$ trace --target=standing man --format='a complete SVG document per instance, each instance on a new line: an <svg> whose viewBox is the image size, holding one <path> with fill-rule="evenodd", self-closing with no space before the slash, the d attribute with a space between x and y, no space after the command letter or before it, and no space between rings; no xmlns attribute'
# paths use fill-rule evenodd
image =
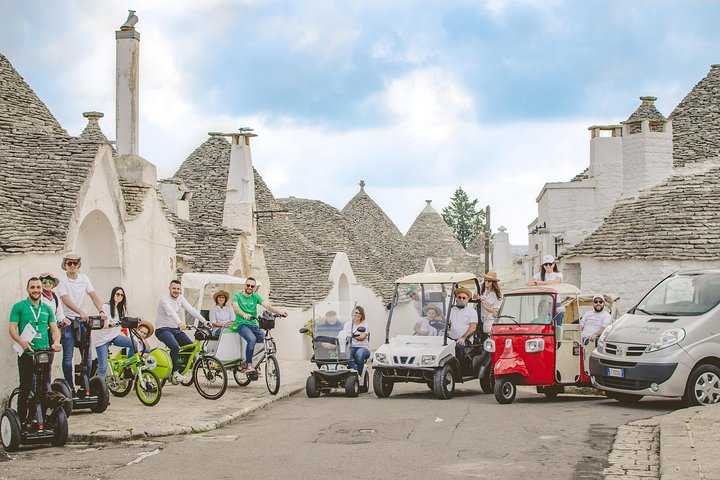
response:
<svg viewBox="0 0 720 480"><path fill-rule="evenodd" d="M171 382L176 385L186 379L178 371L179 347L193 343L185 332L186 326L179 316L179 311L183 309L202 324L208 323L197 310L193 308L181 294L181 281L174 279L169 286L169 294L161 298L158 304L155 328L156 337L169 348L173 367Z"/></svg>
<svg viewBox="0 0 720 480"><path fill-rule="evenodd" d="M260 305L270 312L287 317L287 312L282 312L263 299L256 291L256 280L252 277L247 277L244 291L239 292L234 295L232 305L233 309L236 314L236 322L238 325L238 332L242 338L246 340L246 348L245 357L247 365L245 373L249 373L253 372L254 368L252 364L254 348L257 342L264 342L265 336L256 319L257 315L257 305Z"/></svg>
<svg viewBox="0 0 720 480"><path fill-rule="evenodd" d="M455 289L456 303L452 306L449 319L450 325L448 332L448 336L456 342L456 352L459 356L465 347L467 339L471 337L477 329L478 321L478 314L476 308L469 305L472 294L467 288L461 287Z"/></svg>
<svg viewBox="0 0 720 480"><path fill-rule="evenodd" d="M102 308L102 302L96 292L90 280L86 275L79 273L81 266L81 256L73 253L68 253L63 258L61 267L64 272L60 275L57 290L58 295L62 301L66 317L63 323L61 339L63 354L62 365L64 378L70 385L74 385L73 376L73 358L76 338L72 320L81 319L80 330L81 335L89 337L90 333L87 328L88 315L83 308L87 296L89 296L98 313L103 320L108 319ZM87 374L91 373L91 355L87 357Z"/></svg>
<svg viewBox="0 0 720 480"><path fill-rule="evenodd" d="M35 276L28 280L26 287L28 298L13 305L9 319L9 336L22 347L23 352L18 358L18 369L20 382L18 400L18 412L21 422L25 422L27 415L27 401L32 385L34 371L33 358L26 353L39 349L46 349L49 345L48 330L53 340L51 348L56 352L61 350L60 341L60 333L55 322L55 318L51 309L40 300L42 293L42 285L40 279ZM27 327L34 331L32 340L24 340L21 336Z"/></svg>

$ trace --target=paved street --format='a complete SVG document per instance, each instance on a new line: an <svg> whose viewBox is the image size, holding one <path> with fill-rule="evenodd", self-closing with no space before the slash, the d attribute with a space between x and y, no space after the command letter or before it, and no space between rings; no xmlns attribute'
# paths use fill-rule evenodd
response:
<svg viewBox="0 0 720 480"><path fill-rule="evenodd" d="M459 385L458 396L450 401L439 401L422 385L398 385L389 399L378 399L370 393L351 400L339 394L309 400L303 393L280 401L222 428L198 434L88 445L75 443L64 449L37 449L13 455L17 460L0 464L0 478L60 478L87 479L165 478L289 478L407 478L418 479L479 478L551 478L556 479L603 478L604 469L619 469L632 460L637 467L637 456L632 452L633 438L644 451L649 449L643 420L638 426L622 427L626 432L625 452L613 451L608 458L618 426L664 414L680 406L675 402L647 399L630 408L600 397L563 396L552 402L534 393L521 392L513 405L497 405L493 396L480 394L478 385ZM653 478L653 470L648 467L644 477ZM649 452L647 463L656 462ZM214 407L213 402L207 402L208 411Z"/></svg>

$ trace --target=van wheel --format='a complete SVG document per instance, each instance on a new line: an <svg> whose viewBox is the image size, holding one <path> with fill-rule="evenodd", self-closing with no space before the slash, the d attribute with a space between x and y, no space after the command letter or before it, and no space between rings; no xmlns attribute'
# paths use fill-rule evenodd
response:
<svg viewBox="0 0 720 480"><path fill-rule="evenodd" d="M516 387L511 378L501 377L496 380L494 388L494 395L498 403L503 404L509 404L513 402L515 398L516 394Z"/></svg>
<svg viewBox="0 0 720 480"><path fill-rule="evenodd" d="M682 401L685 406L700 406L718 403L720 400L720 368L709 364L703 364L696 368L690 376Z"/></svg>
<svg viewBox="0 0 720 480"><path fill-rule="evenodd" d="M605 394L607 398L613 399L623 404L629 405L634 404L640 401L644 396L640 395L626 393L614 392L606 391Z"/></svg>

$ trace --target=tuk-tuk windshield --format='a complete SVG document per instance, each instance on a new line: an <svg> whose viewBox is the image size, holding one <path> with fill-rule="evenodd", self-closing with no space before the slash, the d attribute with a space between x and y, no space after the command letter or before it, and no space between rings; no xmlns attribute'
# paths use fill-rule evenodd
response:
<svg viewBox="0 0 720 480"><path fill-rule="evenodd" d="M547 294L521 294L519 295L505 295L501 308L495 321L495 324L551 324L554 307L553 295Z"/></svg>
<svg viewBox="0 0 720 480"><path fill-rule="evenodd" d="M651 290L638 304L635 308L635 313L650 315L683 316L697 316L705 313L717 306L720 301L720 272L688 272L675 274L668 277Z"/></svg>

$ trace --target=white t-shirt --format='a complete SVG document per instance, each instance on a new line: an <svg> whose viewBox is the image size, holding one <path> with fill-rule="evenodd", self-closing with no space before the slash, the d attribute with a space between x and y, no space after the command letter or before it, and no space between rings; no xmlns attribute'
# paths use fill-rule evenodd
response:
<svg viewBox="0 0 720 480"><path fill-rule="evenodd" d="M561 272L546 272L544 281L548 282L549 281L554 281L559 278L562 283L563 279L563 276ZM533 277L534 279L538 281L542 281L540 272L537 272Z"/></svg>
<svg viewBox="0 0 720 480"><path fill-rule="evenodd" d="M63 296L67 295L72 303L79 308L85 310L84 306L89 294L95 290L87 276L83 274L78 274L76 279L70 279L65 271L59 275L59 283L56 294L62 299ZM79 315L67 307L66 316L72 318L77 318Z"/></svg>
<svg viewBox="0 0 720 480"><path fill-rule="evenodd" d="M441 335L442 334L441 330L440 332L435 328L430 325L428 317L422 317L419 322L418 330L424 335L435 336ZM443 322L442 318L436 317L435 321Z"/></svg>
<svg viewBox="0 0 720 480"><path fill-rule="evenodd" d="M451 339L456 340L463 336L467 331L471 323L478 324L478 316L474 304L470 304L462 309L453 306L450 315L450 327L448 331L448 335Z"/></svg>
<svg viewBox="0 0 720 480"><path fill-rule="evenodd" d="M216 324L224 324L235 320L236 316L234 311L230 305L226 304L222 308L218 305L213 305L209 312L209 319L211 323Z"/></svg>
<svg viewBox="0 0 720 480"><path fill-rule="evenodd" d="M110 305L106 303L102 305L103 310L107 316L107 322L110 328L104 328L100 330L93 330L91 335L94 345L97 347L109 342L117 336L121 334L121 328L119 322L119 313L116 307L115 316L111 317Z"/></svg>
<svg viewBox="0 0 720 480"><path fill-rule="evenodd" d="M600 312L594 310L586 312L580 320L579 323L582 328L581 337L584 338L591 336L610 324L612 320L611 315L605 309Z"/></svg>
<svg viewBox="0 0 720 480"><path fill-rule="evenodd" d="M178 328L182 322L179 316L180 310L183 309L201 323L207 322L198 311L189 304L182 294L175 299L171 299L169 293L161 298L158 304L155 325L156 329L165 327Z"/></svg>
<svg viewBox="0 0 720 480"><path fill-rule="evenodd" d="M353 321L349 321L344 324L343 331L348 335L356 333L361 333L356 330L360 327L365 327L365 333L368 333L364 340L358 340L357 338L353 338L351 342L351 347L363 347L369 349L370 347L369 338L369 327L366 321L361 322L359 325L355 325Z"/></svg>
<svg viewBox="0 0 720 480"><path fill-rule="evenodd" d="M43 293L41 296L41 301L51 308L54 314L57 323L59 328L63 327L60 322L64 320L65 316L62 302L57 295L53 291L53 298L48 299ZM57 300L57 305L56 302L56 298Z"/></svg>

